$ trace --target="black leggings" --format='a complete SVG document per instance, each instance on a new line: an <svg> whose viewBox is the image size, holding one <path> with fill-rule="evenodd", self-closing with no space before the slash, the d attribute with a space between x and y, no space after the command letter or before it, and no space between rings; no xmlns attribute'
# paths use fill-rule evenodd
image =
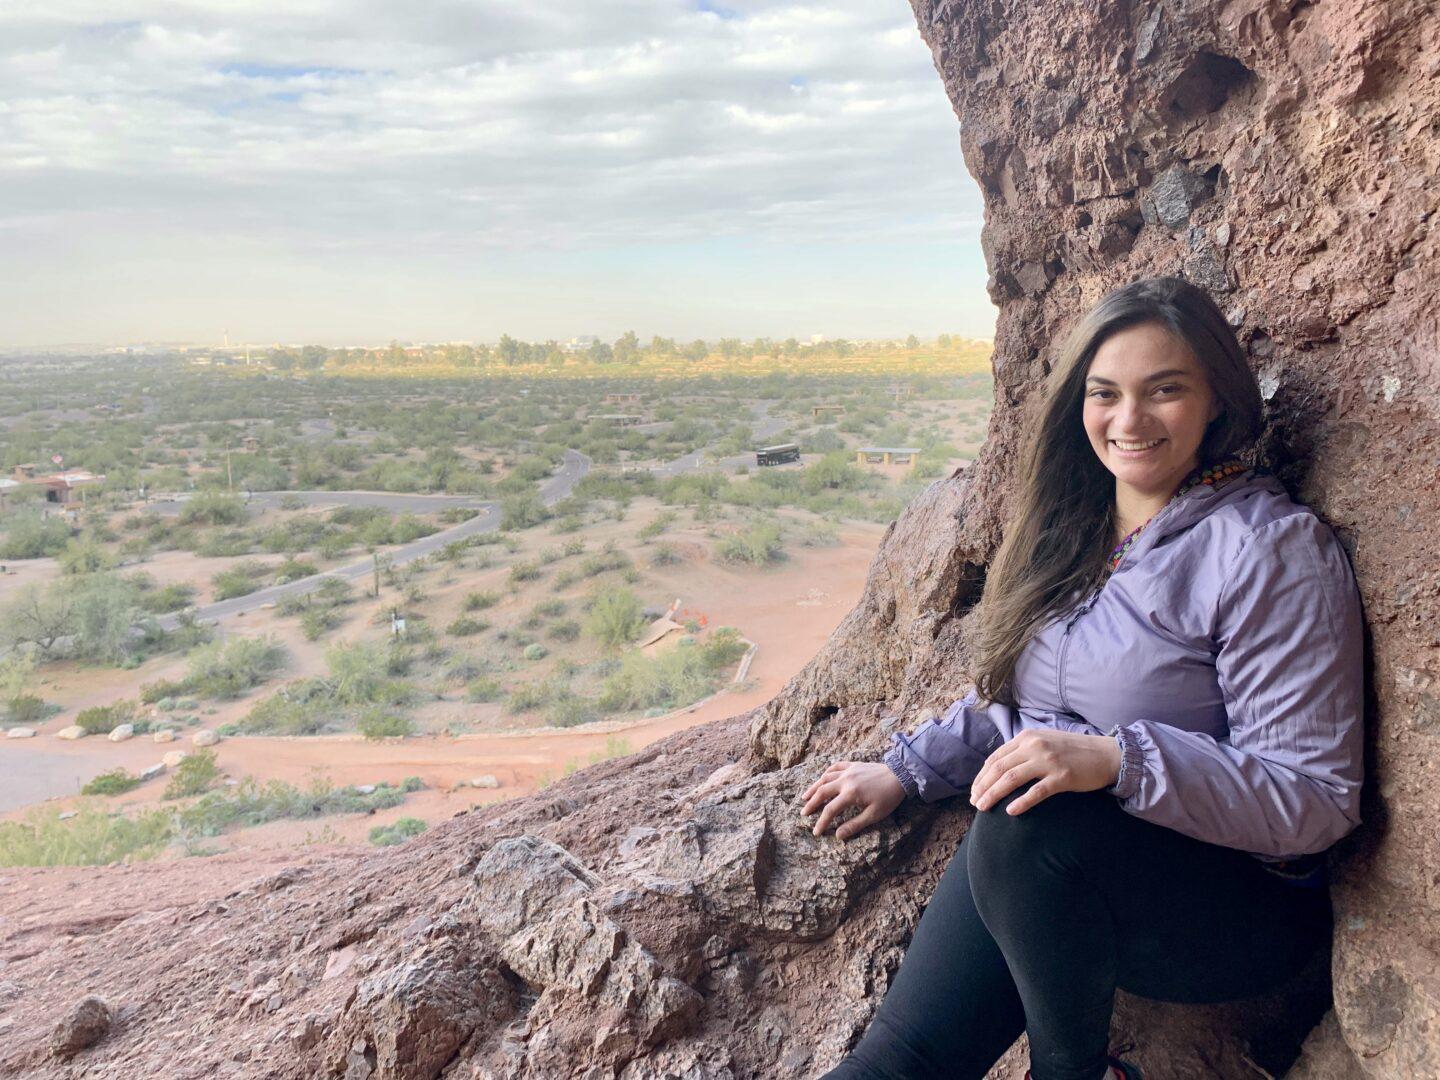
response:
<svg viewBox="0 0 1440 1080"><path fill-rule="evenodd" d="M1303 889L1276 878L1244 852L1202 842L1128 814L1108 792L1059 793L1012 817L1004 808L1031 786L1028 782L987 810L978 813L936 888L894 981L861 1042L824 1080L979 1080L1025 1030L1034 1080L1099 1080L1104 1076L1115 987L1146 998L1170 1002L1217 1003L1264 994L1295 974L1331 933L1329 889Z"/></svg>

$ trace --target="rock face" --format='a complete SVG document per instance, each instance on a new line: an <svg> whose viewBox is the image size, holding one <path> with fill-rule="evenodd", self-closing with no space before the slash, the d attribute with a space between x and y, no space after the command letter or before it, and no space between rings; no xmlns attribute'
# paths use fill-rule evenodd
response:
<svg viewBox="0 0 1440 1080"><path fill-rule="evenodd" d="M48 1024L86 984L121 1006L127 1019L86 1054L95 1075L519 1078L814 1077L836 1062L864 1029L891 981L923 906L971 819L968 807L906 808L848 843L812 836L798 820L799 792L836 756L876 758L897 725L908 729L961 694L962 628L999 541L1022 435L1054 352L1071 321L1110 288L1144 274L1180 273L1216 292L1249 353L1268 403L1263 459L1338 529L1364 594L1373 672L1365 824L1332 855L1336 924L1333 952L1272 997L1220 1006L1169 1006L1119 995L1114 1036L1139 1044L1128 1057L1167 1080L1285 1075L1311 1080L1440 1075L1436 741L1440 736L1440 582L1433 555L1440 503L1436 471L1440 333L1434 216L1440 197L1440 30L1425 5L1401 2L1023 3L1000 0L911 0L962 123L964 155L988 202L984 242L998 314L993 425L979 461L921 495L887 532L862 599L813 662L768 706L583 771L530 798L476 809L400 847L362 855L323 853L217 900L168 906L163 888L146 890L152 906L41 933L28 919L0 920L6 980L29 989L6 1004L0 1075L69 1076L48 1052ZM1024 1063L1023 1038L990 1075L1012 1077Z"/></svg>

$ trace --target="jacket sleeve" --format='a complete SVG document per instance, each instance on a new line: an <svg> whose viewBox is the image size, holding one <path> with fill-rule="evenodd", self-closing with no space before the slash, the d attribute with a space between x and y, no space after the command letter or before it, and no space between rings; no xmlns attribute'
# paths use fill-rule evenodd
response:
<svg viewBox="0 0 1440 1080"><path fill-rule="evenodd" d="M1281 857L1321 852L1360 824L1359 794L1363 778L1363 648L1360 598L1351 568L1334 532L1314 514L1301 512L1260 526L1246 539L1221 587L1215 619L1216 670L1228 717L1229 736L1220 739L1143 718L1114 729L1123 754L1119 778L1111 789L1127 812L1201 840L1256 854Z"/></svg>
<svg viewBox="0 0 1440 1080"><path fill-rule="evenodd" d="M973 690L954 704L939 718L925 722L911 735L892 734L892 747L883 758L909 795L930 803L967 791L991 753L1027 728L1048 727L1094 735L1104 734L1092 725L1073 716L1016 708L997 702L979 706L977 692Z"/></svg>

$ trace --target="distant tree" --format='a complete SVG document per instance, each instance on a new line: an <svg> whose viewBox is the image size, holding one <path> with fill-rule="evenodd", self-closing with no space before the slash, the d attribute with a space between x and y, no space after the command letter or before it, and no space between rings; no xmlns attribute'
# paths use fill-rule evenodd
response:
<svg viewBox="0 0 1440 1080"><path fill-rule="evenodd" d="M610 344L597 340L590 347L587 353L588 358L591 362L599 364L609 363L615 357Z"/></svg>
<svg viewBox="0 0 1440 1080"><path fill-rule="evenodd" d="M613 353L615 360L622 363L629 363L634 361L638 355L640 348L639 340L634 331L630 330L625 332L614 344Z"/></svg>
<svg viewBox="0 0 1440 1080"><path fill-rule="evenodd" d="M905 346L907 349L914 350L919 348L920 342L918 338L912 332L905 340Z"/></svg>
<svg viewBox="0 0 1440 1080"><path fill-rule="evenodd" d="M622 586L606 586L598 589L591 595L585 627L588 633L606 647L617 649L637 638L644 628L643 604L633 592Z"/></svg>
<svg viewBox="0 0 1440 1080"><path fill-rule="evenodd" d="M709 347L703 339L697 339L685 347L684 356L689 359L695 361L699 361L705 359L709 354Z"/></svg>
<svg viewBox="0 0 1440 1080"><path fill-rule="evenodd" d="M792 357L798 354L800 350L799 342L793 337L789 337L781 344L781 348L785 356Z"/></svg>
<svg viewBox="0 0 1440 1080"><path fill-rule="evenodd" d="M674 339L657 336L653 336L648 348L653 355L672 356L678 353L678 347Z"/></svg>
<svg viewBox="0 0 1440 1080"><path fill-rule="evenodd" d="M299 362L301 367L310 371L317 371L323 367L328 357L328 352L323 346L307 345L301 350Z"/></svg>
<svg viewBox="0 0 1440 1080"><path fill-rule="evenodd" d="M520 343L506 334L502 334L497 348L497 352L501 362L508 366L512 366L519 360L520 352Z"/></svg>
<svg viewBox="0 0 1440 1080"><path fill-rule="evenodd" d="M717 344L717 349L722 356L727 359L732 359L740 353L742 345L739 339L733 338L721 338Z"/></svg>
<svg viewBox="0 0 1440 1080"><path fill-rule="evenodd" d="M501 503L502 517L501 528L507 530L528 528L544 521L548 516L548 510L535 492L523 492L506 496Z"/></svg>
<svg viewBox="0 0 1440 1080"><path fill-rule="evenodd" d="M32 584L22 588L11 603L0 612L0 641L7 650L26 645L33 645L44 655L49 655L61 640L73 634L75 627L75 612L72 597L66 590L45 587L39 584Z"/></svg>
<svg viewBox="0 0 1440 1080"><path fill-rule="evenodd" d="M938 347L943 348L949 348L951 345L951 335L942 333L937 336L936 342Z"/></svg>

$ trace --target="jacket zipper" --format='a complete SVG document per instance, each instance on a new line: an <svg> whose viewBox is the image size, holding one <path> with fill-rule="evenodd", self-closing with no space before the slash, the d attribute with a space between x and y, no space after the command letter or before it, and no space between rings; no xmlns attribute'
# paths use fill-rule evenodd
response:
<svg viewBox="0 0 1440 1080"><path fill-rule="evenodd" d="M1093 605L1103 589L1103 583L1067 620L1057 654L1056 667L1056 683L1057 695L1065 712L1069 712L1069 703L1064 689L1065 655L1070 641L1071 631L1076 623Z"/></svg>

